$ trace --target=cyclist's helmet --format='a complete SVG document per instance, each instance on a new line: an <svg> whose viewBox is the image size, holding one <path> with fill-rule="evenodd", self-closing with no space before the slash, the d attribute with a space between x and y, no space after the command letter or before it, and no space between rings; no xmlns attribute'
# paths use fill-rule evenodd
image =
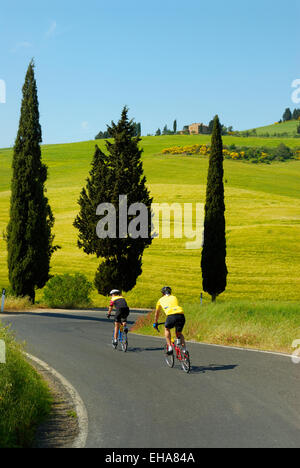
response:
<svg viewBox="0 0 300 468"><path fill-rule="evenodd" d="M161 289L161 293L164 295L171 295L172 291L172 290L169 286L165 286Z"/></svg>
<svg viewBox="0 0 300 468"><path fill-rule="evenodd" d="M110 291L109 295L114 295L121 294L121 291L117 289L114 289Z"/></svg>

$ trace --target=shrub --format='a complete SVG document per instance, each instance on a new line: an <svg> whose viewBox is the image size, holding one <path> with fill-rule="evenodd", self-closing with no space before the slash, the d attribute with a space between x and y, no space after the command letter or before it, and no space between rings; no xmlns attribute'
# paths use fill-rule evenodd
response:
<svg viewBox="0 0 300 468"><path fill-rule="evenodd" d="M7 295L5 300L4 309L6 311L21 311L30 309L34 309L35 305L33 305L29 297L28 296L22 297L21 296L17 297L16 297L12 295Z"/></svg>
<svg viewBox="0 0 300 468"><path fill-rule="evenodd" d="M90 298L90 294L92 289L92 285L83 274L77 273L75 275L65 274L52 277L47 283L44 289L44 300L47 305L52 308L83 308L91 305L92 303Z"/></svg>
<svg viewBox="0 0 300 468"><path fill-rule="evenodd" d="M292 149L281 143L277 148L269 147L247 147L245 146L239 147L234 144L227 146L223 145L223 156L227 159L249 161L253 163L261 163L270 164L270 162L275 160L280 161L284 161L294 159L299 159L299 148ZM203 156L209 156L211 150L209 145L203 145L177 146L163 149L161 154L174 154L178 155L182 154L189 155L193 154Z"/></svg>
<svg viewBox="0 0 300 468"><path fill-rule="evenodd" d="M275 152L275 156L277 160L283 161L289 159L290 159L293 157L293 153L291 149L284 144L282 142L277 148Z"/></svg>

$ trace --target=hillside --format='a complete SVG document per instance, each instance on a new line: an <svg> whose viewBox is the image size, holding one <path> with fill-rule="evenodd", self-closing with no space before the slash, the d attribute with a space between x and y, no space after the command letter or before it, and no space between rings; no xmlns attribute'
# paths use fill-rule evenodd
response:
<svg viewBox="0 0 300 468"><path fill-rule="evenodd" d="M259 127L255 129L258 136L263 135L269 134L270 138L271 137L275 135L283 135L287 137L293 137L298 134L297 133L297 128L300 124L300 121L293 120L289 121L280 123L275 123L267 126ZM248 131L250 131L250 132L254 129ZM299 143L300 145L300 141L299 139Z"/></svg>
<svg viewBox="0 0 300 468"><path fill-rule="evenodd" d="M227 234L228 287L220 299L276 299L294 301L300 301L300 187L299 183L300 161L294 161L264 165L254 165L236 161L224 160ZM79 143L42 146L43 158L49 168L48 195L56 220L55 226L56 242L63 248L54 254L51 274L83 272L92 280L98 264L97 258L87 256L76 247L77 233L72 224L78 210L77 200L88 173L96 141L88 141ZM169 146L209 142L209 136L165 136L143 138L141 144L144 149L143 161L148 183L155 202L204 203L208 161L206 157L166 155L161 154L162 149ZM142 276L138 280L137 287L127 295L131 306L150 306L154 304L162 284L171 284L184 302L198 301L201 290L200 250L185 250L186 239L159 239L154 240L152 246L145 252ZM12 150L0 150L0 287L8 286L6 260L6 250L2 235L8 221ZM282 141L291 148L300 144L298 139L271 139L247 138L247 145L265 145L276 146ZM245 144L245 138L225 137L224 144ZM104 305L108 301L94 293L93 298L96 305ZM104 149L104 141L99 139L98 144Z"/></svg>

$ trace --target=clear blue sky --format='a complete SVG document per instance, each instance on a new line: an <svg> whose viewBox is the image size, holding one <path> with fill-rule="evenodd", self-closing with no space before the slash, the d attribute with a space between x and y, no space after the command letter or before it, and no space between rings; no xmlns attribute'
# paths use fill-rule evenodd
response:
<svg viewBox="0 0 300 468"><path fill-rule="evenodd" d="M212 2L197 0L115 0L111 2L100 0L43 0L11 1L0 4L0 46L1 56L0 79L5 80L7 89L6 104L0 104L0 147L12 146L16 135L19 117L22 85L27 67L31 58L35 59L44 144L93 139L98 130L106 130L106 124L118 119L124 104L129 106L131 117L142 123L142 134L152 133L166 124L171 128L175 117L179 127L192 122L208 122L217 112L225 125L233 125L235 129L245 129L272 123L280 118L286 107L298 107L291 100L291 82L300 77L300 0L279 1L275 0L216 0Z"/></svg>

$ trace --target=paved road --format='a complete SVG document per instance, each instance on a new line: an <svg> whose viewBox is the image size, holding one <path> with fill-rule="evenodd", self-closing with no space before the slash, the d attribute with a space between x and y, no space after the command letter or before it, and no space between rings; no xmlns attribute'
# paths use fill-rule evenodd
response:
<svg viewBox="0 0 300 468"><path fill-rule="evenodd" d="M107 321L104 311L88 311L84 312L33 313L5 317L3 321L11 324L19 339L27 340L27 351L45 361L68 379L78 391L87 408L89 420L88 448L100 447L113 448L127 447L131 448L252 447L300 447L300 406L299 391L300 364L296 365L288 357L195 344L189 344L193 371L187 375L178 368L168 369L163 360L163 343L161 339L129 334L129 349L127 353L113 350L111 346L112 323ZM130 316L132 324L138 315L133 312Z"/></svg>

